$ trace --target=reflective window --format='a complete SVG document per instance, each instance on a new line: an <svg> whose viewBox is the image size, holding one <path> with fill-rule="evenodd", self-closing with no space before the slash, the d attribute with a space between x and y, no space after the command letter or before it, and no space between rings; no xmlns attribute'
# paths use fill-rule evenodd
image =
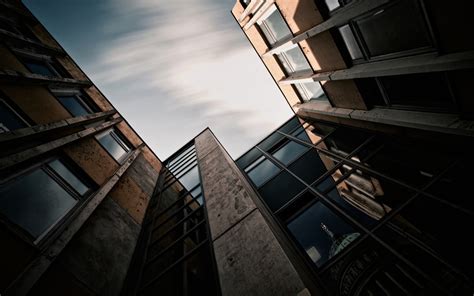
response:
<svg viewBox="0 0 474 296"><path fill-rule="evenodd" d="M282 172L264 185L258 190L266 203L272 211L276 211L299 193L305 188L303 184L290 174L286 171L282 171Z"/></svg>
<svg viewBox="0 0 474 296"><path fill-rule="evenodd" d="M289 170L297 175L304 181L308 184L310 184L316 180L317 178L326 173L327 169L325 165L321 160L320 156L316 150L312 149L313 150L309 151L303 156L289 166Z"/></svg>
<svg viewBox="0 0 474 296"><path fill-rule="evenodd" d="M51 67L45 62L37 60L29 60L25 62L26 67L33 73L36 74L53 77L59 77L59 74Z"/></svg>
<svg viewBox="0 0 474 296"><path fill-rule="evenodd" d="M318 268L320 267L330 259L335 256L359 237L360 233L347 223L335 214L321 202L317 202L297 217L287 224L288 229Z"/></svg>
<svg viewBox="0 0 474 296"><path fill-rule="evenodd" d="M299 46L297 46L284 52L277 54L279 60L288 74L299 72L308 72L312 71L311 67Z"/></svg>
<svg viewBox="0 0 474 296"><path fill-rule="evenodd" d="M79 195L84 195L89 189L84 183L65 166L62 162L58 160L55 160L47 164L59 175L70 185L74 188Z"/></svg>
<svg viewBox="0 0 474 296"><path fill-rule="evenodd" d="M48 164L27 173L18 178L0 185L0 212L14 223L20 226L30 233L34 238L38 238L55 224L71 210L78 201L78 198L86 193L90 190L90 186L79 179L62 161L54 160ZM68 189L70 185L79 195L73 195ZM66 183L59 183L58 178L62 178Z"/></svg>
<svg viewBox="0 0 474 296"><path fill-rule="evenodd" d="M431 46L431 43L427 28L422 13L416 0L400 0L395 4L376 11L370 15L356 22L369 52L370 56L375 56L404 51L417 48L427 47Z"/></svg>
<svg viewBox="0 0 474 296"><path fill-rule="evenodd" d="M59 96L57 97L58 99L69 112L74 116L80 116L92 113L91 109L87 106L83 100L77 95L68 95L64 96Z"/></svg>
<svg viewBox="0 0 474 296"><path fill-rule="evenodd" d="M119 136L118 131L114 130L109 130L101 134L96 137L100 143L114 158L116 160L120 162L127 154L130 150L130 147L126 144L124 142Z"/></svg>
<svg viewBox="0 0 474 296"><path fill-rule="evenodd" d="M300 144L293 141L289 141L276 151L273 154L274 157L284 164L287 165L297 158L309 149L308 147Z"/></svg>
<svg viewBox="0 0 474 296"><path fill-rule="evenodd" d="M7 104L4 100L0 99L0 133L26 127L27 125L23 119Z"/></svg>
<svg viewBox="0 0 474 296"><path fill-rule="evenodd" d="M180 176L179 180L185 188L189 190L193 188L199 183L200 183L199 176L198 166L196 165L188 172L181 177Z"/></svg>
<svg viewBox="0 0 474 296"><path fill-rule="evenodd" d="M357 59L363 58L362 52L361 51L352 31L352 30L349 25L345 25L341 27L340 26L339 31L343 39L349 53L352 59L356 60Z"/></svg>
<svg viewBox="0 0 474 296"><path fill-rule="evenodd" d="M326 96L320 83L320 82L316 81L315 82L303 83L294 84L304 101L315 100L324 101L328 101L327 97Z"/></svg>
<svg viewBox="0 0 474 296"><path fill-rule="evenodd" d="M281 170L277 166L267 159L262 156L257 160L246 168L245 171L250 179L252 180L256 187L261 186L266 181L275 175L275 174Z"/></svg>
<svg viewBox="0 0 474 296"><path fill-rule="evenodd" d="M329 10L330 11L334 10L339 7L340 7L339 0L324 0L324 2Z"/></svg>
<svg viewBox="0 0 474 296"><path fill-rule="evenodd" d="M284 40L293 36L285 21L276 7L273 7L274 11L270 15L270 16L261 22L260 26L266 38L270 45L274 45L277 41Z"/></svg>

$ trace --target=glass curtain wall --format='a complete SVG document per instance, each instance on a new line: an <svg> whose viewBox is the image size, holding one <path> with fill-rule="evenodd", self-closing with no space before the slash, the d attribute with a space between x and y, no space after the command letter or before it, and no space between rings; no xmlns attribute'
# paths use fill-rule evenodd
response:
<svg viewBox="0 0 474 296"><path fill-rule="evenodd" d="M135 271L131 269L136 284L132 295L220 295L208 225L196 156L196 150L192 142L173 155L164 163L153 199L150 202L136 254L135 262Z"/></svg>
<svg viewBox="0 0 474 296"><path fill-rule="evenodd" d="M474 245L465 227L473 224L474 202L464 193L468 188L469 176L467 172L473 161L469 151L472 147L472 142L461 149L454 147L446 149L447 143L441 147L421 145L419 141L379 134L357 129L320 122L302 122L296 116L235 161L245 173L258 192L267 209L278 223L288 240L300 254L302 259L317 274L318 279L331 295L469 295L473 292L472 280L474 276L472 269Z"/></svg>

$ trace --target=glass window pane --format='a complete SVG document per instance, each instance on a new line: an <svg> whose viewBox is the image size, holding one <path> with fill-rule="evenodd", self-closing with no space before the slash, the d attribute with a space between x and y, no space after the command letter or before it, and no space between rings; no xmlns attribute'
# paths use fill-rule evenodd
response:
<svg viewBox="0 0 474 296"><path fill-rule="evenodd" d="M1 125L3 125L3 128L0 126L0 132L5 129L5 128L9 130L13 130L21 128L26 127L26 125L13 110L8 107L4 101L0 100L0 125Z"/></svg>
<svg viewBox="0 0 474 296"><path fill-rule="evenodd" d="M326 137L324 141L319 144L318 143L318 147L323 148L344 157L351 153L355 149L357 148L368 139L370 135L363 131L344 127L340 127L330 135Z"/></svg>
<svg viewBox="0 0 474 296"><path fill-rule="evenodd" d="M304 189L304 185L286 171L282 171L279 175L274 178L259 189L259 191L266 203L272 211L276 211L281 207L287 202Z"/></svg>
<svg viewBox="0 0 474 296"><path fill-rule="evenodd" d="M287 165L304 153L304 152L308 150L309 148L293 141L288 141L288 142L276 151L273 154L274 157L281 162L286 165Z"/></svg>
<svg viewBox="0 0 474 296"><path fill-rule="evenodd" d="M252 162L257 159L261 156L261 152L256 148L255 147L253 148L243 155L236 161L236 164L242 169L243 169L249 165Z"/></svg>
<svg viewBox="0 0 474 296"><path fill-rule="evenodd" d="M340 7L339 0L324 0L324 3L325 1L327 8L328 6L329 11L331 11L339 7Z"/></svg>
<svg viewBox="0 0 474 296"><path fill-rule="evenodd" d="M330 259L335 256L359 237L360 233L347 223L336 215L330 209L320 202L317 202L293 220L287 224L289 230L317 267L321 267L326 262Z"/></svg>
<svg viewBox="0 0 474 296"><path fill-rule="evenodd" d="M264 28L266 29L262 30L268 41L271 45L275 44L277 41L286 39L292 36L292 34L285 21L278 10L275 10L268 18L264 20L262 25L262 29Z"/></svg>
<svg viewBox="0 0 474 296"><path fill-rule="evenodd" d="M201 194L202 192L201 186L199 186L197 187L190 192L190 194L194 197L195 197Z"/></svg>
<svg viewBox="0 0 474 296"><path fill-rule="evenodd" d="M34 171L0 187L0 210L3 215L26 230L34 237L38 237L68 212L78 201L73 198L55 181L40 168Z"/></svg>
<svg viewBox="0 0 474 296"><path fill-rule="evenodd" d="M307 72L312 71L312 69L298 45L296 47L281 53L277 54L280 61L288 74L299 72Z"/></svg>
<svg viewBox="0 0 474 296"><path fill-rule="evenodd" d="M194 150L194 145L192 145L189 147L184 151L178 155L177 155L172 159L168 161L167 167L168 167L172 166L175 163L182 159L182 157L188 156L187 155L193 148Z"/></svg>
<svg viewBox="0 0 474 296"><path fill-rule="evenodd" d="M25 64L26 66L32 73L37 74L43 75L45 76L58 77L58 75L51 70L44 62L36 61L27 61Z"/></svg>
<svg viewBox="0 0 474 296"><path fill-rule="evenodd" d="M198 166L196 164L196 166L191 169L191 170L181 177L180 176L179 180L186 189L189 190L193 188L199 183L200 183L199 176Z"/></svg>
<svg viewBox="0 0 474 296"><path fill-rule="evenodd" d="M396 105L400 105L417 106L429 108L454 108L454 103L449 88L448 82L444 74L443 73L416 74L380 77L379 79L389 98L391 104Z"/></svg>
<svg viewBox="0 0 474 296"><path fill-rule="evenodd" d="M343 39L347 49L350 55L353 60L359 59L363 57L362 53L353 33L352 30L349 25L344 25L338 29Z"/></svg>
<svg viewBox="0 0 474 296"><path fill-rule="evenodd" d="M315 100L324 101L328 101L326 96L322 88L320 83L317 81L314 82L306 83L295 84L295 86L302 97L304 101Z"/></svg>
<svg viewBox="0 0 474 296"><path fill-rule="evenodd" d="M370 16L356 22L366 44L371 56L375 56L418 48L431 46L431 43L423 16L418 6L417 1L413 0L401 0L395 4L377 11Z"/></svg>
<svg viewBox="0 0 474 296"><path fill-rule="evenodd" d="M247 174L250 179L252 180L256 187L260 186L266 181L272 177L278 172L280 171L280 169L268 159L261 161L261 159L259 159L255 162L260 162L250 172L246 169ZM251 163L251 165L249 167L253 165Z"/></svg>
<svg viewBox="0 0 474 296"><path fill-rule="evenodd" d="M59 101L63 104L66 109L74 116L80 116L85 115L90 113L82 104L76 96L70 95L72 96L58 96Z"/></svg>
<svg viewBox="0 0 474 296"><path fill-rule="evenodd" d="M308 184L310 184L316 180L317 178L326 173L327 169L325 165L322 161L317 151L313 149L300 158L289 166L289 170L296 174L299 177Z"/></svg>
<svg viewBox="0 0 474 296"><path fill-rule="evenodd" d="M103 135L98 139L99 141L106 150L118 161L120 161L122 157L126 155L128 153L127 152L122 146L118 144L114 137L111 136L110 132Z"/></svg>
<svg viewBox="0 0 474 296"><path fill-rule="evenodd" d="M69 170L62 162L58 160L55 160L47 164L52 168L52 169L72 186L80 195L84 195L89 189L86 185Z"/></svg>

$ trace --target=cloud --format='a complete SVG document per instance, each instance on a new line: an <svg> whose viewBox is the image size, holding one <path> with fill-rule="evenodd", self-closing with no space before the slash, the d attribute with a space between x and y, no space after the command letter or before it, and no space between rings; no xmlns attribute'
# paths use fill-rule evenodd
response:
<svg viewBox="0 0 474 296"><path fill-rule="evenodd" d="M291 111L255 53L230 15L230 10L235 1L199 1L181 0L169 1L143 0L114 0L106 3L110 16L103 27L108 41L94 61L86 66L94 80L118 109L159 156L164 159L206 127L210 127L233 156L237 156L255 144L259 139L282 123L291 115Z"/></svg>

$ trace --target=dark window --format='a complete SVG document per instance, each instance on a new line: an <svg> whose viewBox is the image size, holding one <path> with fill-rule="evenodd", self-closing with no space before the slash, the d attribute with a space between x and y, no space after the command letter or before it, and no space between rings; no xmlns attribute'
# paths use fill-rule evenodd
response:
<svg viewBox="0 0 474 296"><path fill-rule="evenodd" d="M293 141L288 141L281 147L273 153L273 157L274 157L285 165L287 165L297 158L302 154L309 149L308 147Z"/></svg>
<svg viewBox="0 0 474 296"><path fill-rule="evenodd" d="M46 62L38 60L28 60L24 62L26 66L32 73L46 76L55 77L60 77L60 76L53 67L52 67Z"/></svg>
<svg viewBox="0 0 474 296"><path fill-rule="evenodd" d="M315 265L320 267L329 260L334 257L359 237L360 233L353 227L338 216L321 202L316 202L310 207L294 219L287 224L288 229Z"/></svg>
<svg viewBox="0 0 474 296"><path fill-rule="evenodd" d="M326 173L327 169L321 160L319 155L316 150L312 149L289 166L289 170L297 175L304 181L308 184L310 184L316 180L317 178Z"/></svg>
<svg viewBox="0 0 474 296"><path fill-rule="evenodd" d="M91 184L83 180L84 178L61 160L53 160L21 176L0 185L0 212L8 218L12 222L20 226L37 239L59 221L77 204L79 200L89 192L91 188Z"/></svg>
<svg viewBox="0 0 474 296"><path fill-rule="evenodd" d="M286 171L282 171L281 173L268 182L258 190L263 198L272 211L276 211L281 207L287 202L304 189L304 185Z"/></svg>
<svg viewBox="0 0 474 296"><path fill-rule="evenodd" d="M345 44L347 50L352 60L368 59L396 53L405 55L413 51L425 51L433 49L433 45L423 12L418 0L399 0L351 21L351 22L338 28L338 32L341 36Z"/></svg>
<svg viewBox="0 0 474 296"><path fill-rule="evenodd" d="M428 73L393 76L379 77L379 79L391 105L398 105L415 106L431 108L451 108L455 105L452 97L447 79L444 73L439 72L437 73Z"/></svg>
<svg viewBox="0 0 474 296"><path fill-rule="evenodd" d="M275 175L275 174L281 170L274 164L269 160L264 158L264 156L262 156L244 170L248 175L255 185L257 187L261 186L266 181Z"/></svg>
<svg viewBox="0 0 474 296"><path fill-rule="evenodd" d="M4 100L0 99L0 133L17 129L26 127L27 126L26 122L22 119L18 113L13 110Z"/></svg>
<svg viewBox="0 0 474 296"><path fill-rule="evenodd" d="M80 116L92 113L92 111L90 107L85 103L79 95L62 95L64 96L59 96L57 97L58 99L69 112L74 116Z"/></svg>
<svg viewBox="0 0 474 296"><path fill-rule="evenodd" d="M113 129L105 132L97 136L96 137L100 143L114 158L116 161L121 162L131 149L129 145L125 142L120 134L117 130Z"/></svg>

